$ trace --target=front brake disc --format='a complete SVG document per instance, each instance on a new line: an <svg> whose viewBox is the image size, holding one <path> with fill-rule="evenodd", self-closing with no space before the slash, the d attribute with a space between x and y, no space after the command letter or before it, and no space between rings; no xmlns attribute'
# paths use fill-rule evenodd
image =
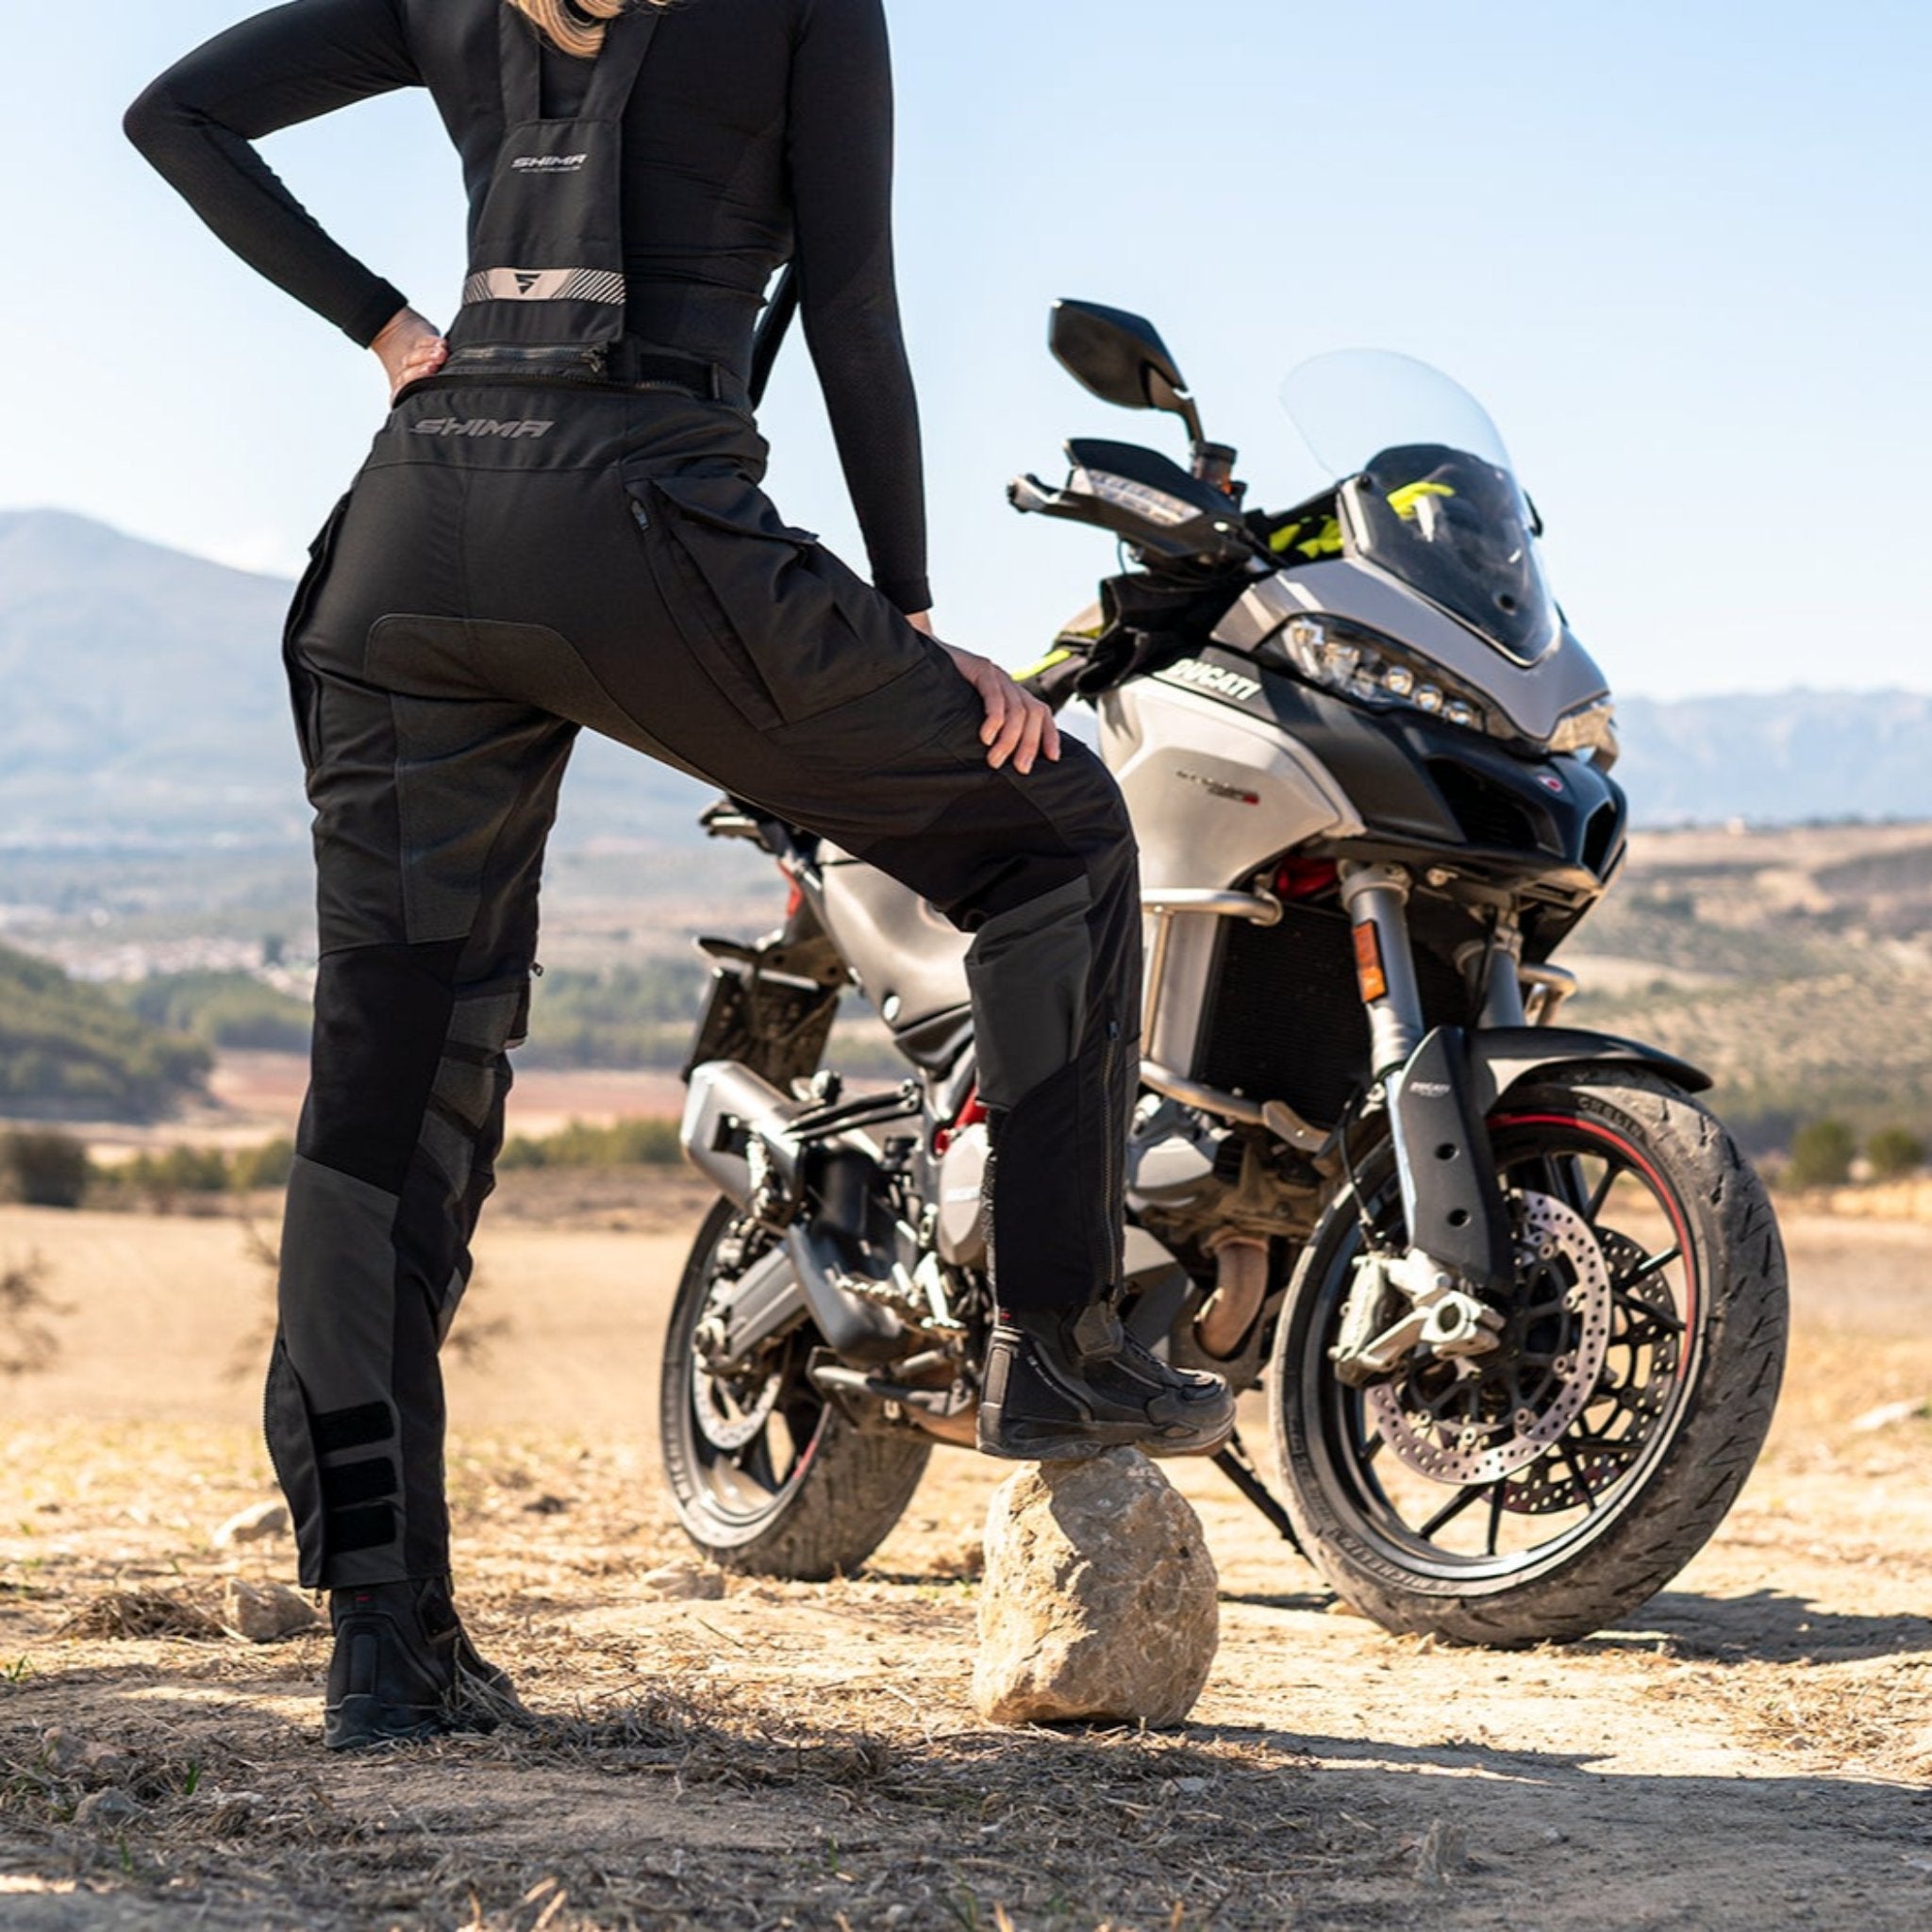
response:
<svg viewBox="0 0 1932 1932"><path fill-rule="evenodd" d="M1406 1375L1365 1391L1364 1401L1383 1438L1405 1465L1438 1482L1468 1486L1491 1484L1535 1461L1572 1426L1597 1387L1611 1340L1614 1307L1610 1271L1591 1224L1572 1208L1552 1196L1527 1191L1516 1195L1518 1271L1498 1347L1488 1354L1453 1362L1427 1357L1411 1364Z"/></svg>

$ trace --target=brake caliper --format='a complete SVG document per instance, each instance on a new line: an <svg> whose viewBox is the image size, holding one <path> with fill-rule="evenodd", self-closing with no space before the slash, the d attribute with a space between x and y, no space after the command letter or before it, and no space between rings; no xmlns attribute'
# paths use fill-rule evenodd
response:
<svg viewBox="0 0 1932 1932"><path fill-rule="evenodd" d="M1455 1277L1421 1250L1412 1248L1398 1258L1372 1252L1357 1257L1355 1280L1344 1310L1340 1338L1329 1353L1339 1379L1351 1387L1365 1388L1393 1375L1419 1351L1448 1361L1486 1354L1498 1347L1505 1318L1457 1284Z"/></svg>

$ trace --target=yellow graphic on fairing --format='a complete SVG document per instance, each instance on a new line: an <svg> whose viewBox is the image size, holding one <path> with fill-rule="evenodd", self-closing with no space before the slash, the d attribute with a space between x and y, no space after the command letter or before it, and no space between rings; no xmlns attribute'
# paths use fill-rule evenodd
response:
<svg viewBox="0 0 1932 1932"><path fill-rule="evenodd" d="M1318 527L1311 520L1290 524L1273 534L1269 540L1271 551L1282 556L1291 550L1311 561L1324 556L1341 555L1343 548L1340 521L1336 516L1328 516Z"/></svg>
<svg viewBox="0 0 1932 1932"><path fill-rule="evenodd" d="M1046 657L1013 674L1015 681L1025 681L1040 675L1074 655L1073 650L1066 648L1058 648L1049 653Z"/></svg>
<svg viewBox="0 0 1932 1932"><path fill-rule="evenodd" d="M1452 498L1457 493L1451 486L1429 480L1422 480L1391 491L1387 500L1399 516L1407 520L1414 518L1420 501L1426 497Z"/></svg>

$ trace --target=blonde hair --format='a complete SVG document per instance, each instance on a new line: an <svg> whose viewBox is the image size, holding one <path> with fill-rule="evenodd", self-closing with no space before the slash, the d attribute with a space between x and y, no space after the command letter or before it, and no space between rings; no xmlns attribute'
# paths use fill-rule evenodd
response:
<svg viewBox="0 0 1932 1932"><path fill-rule="evenodd" d="M544 37L565 54L589 58L600 53L605 38L605 24L626 10L632 0L509 0L507 2L531 21ZM644 0L644 4L666 6L670 0ZM587 25L581 22L587 16L597 24Z"/></svg>

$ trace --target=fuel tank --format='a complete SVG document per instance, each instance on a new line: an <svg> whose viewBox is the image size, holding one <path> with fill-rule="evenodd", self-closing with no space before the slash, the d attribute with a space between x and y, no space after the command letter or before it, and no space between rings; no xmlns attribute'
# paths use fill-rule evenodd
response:
<svg viewBox="0 0 1932 1932"><path fill-rule="evenodd" d="M969 1006L971 997L963 960L971 941L936 907L910 889L827 842L821 849L824 887L823 921L868 1000L896 1032L917 1031L923 1024Z"/></svg>

